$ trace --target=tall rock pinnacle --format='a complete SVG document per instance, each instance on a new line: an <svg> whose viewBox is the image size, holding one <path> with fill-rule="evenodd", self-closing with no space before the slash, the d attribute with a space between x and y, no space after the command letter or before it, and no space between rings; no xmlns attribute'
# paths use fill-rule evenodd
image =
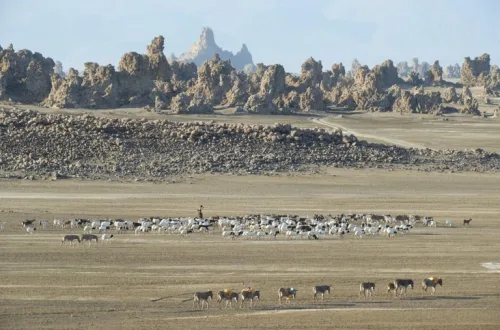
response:
<svg viewBox="0 0 500 330"><path fill-rule="evenodd" d="M214 33L212 29L206 26L202 31L200 36L196 42L192 45L188 51L179 56L178 61L183 62L194 62L199 67L204 62L212 58L214 54L218 54L222 60L231 60L232 66L241 71L248 64L253 64L252 56L249 51L246 45L244 43L241 49L237 54L233 54L232 52L224 50L216 44Z"/></svg>

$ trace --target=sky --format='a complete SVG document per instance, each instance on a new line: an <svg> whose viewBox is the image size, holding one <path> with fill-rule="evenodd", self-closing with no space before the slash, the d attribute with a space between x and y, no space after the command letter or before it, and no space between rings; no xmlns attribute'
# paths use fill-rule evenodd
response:
<svg viewBox="0 0 500 330"><path fill-rule="evenodd" d="M0 0L0 45L5 48L12 42L15 49L29 49L62 62L65 70L71 67L82 69L85 62L96 62L102 65L112 64L116 66L124 53L131 51L145 53L147 44L157 35L165 36L165 54L174 53L178 56L187 49L199 36L203 27L208 26L213 29L217 44L224 49L236 53L245 42L257 63L272 64L281 63L288 72L300 72L300 66L309 56L322 61L325 71L334 63L342 62L349 69L354 58L371 67L388 59L411 62L413 57L431 63L439 59L442 66L462 62L465 56L476 57L486 52L491 55L492 63L500 63L500 1L495 0L302 0L142 0Z"/></svg>

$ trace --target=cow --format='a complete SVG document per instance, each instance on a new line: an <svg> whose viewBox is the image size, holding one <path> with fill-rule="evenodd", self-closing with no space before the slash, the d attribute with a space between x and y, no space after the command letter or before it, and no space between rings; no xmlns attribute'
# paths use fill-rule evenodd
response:
<svg viewBox="0 0 500 330"><path fill-rule="evenodd" d="M297 290L292 287L290 288L280 288L278 292L279 298L279 304L282 305L282 298L284 298L286 299L286 303L291 303L291 299L295 299Z"/></svg>
<svg viewBox="0 0 500 330"><path fill-rule="evenodd" d="M442 286L443 284L443 282L441 278L433 277L429 277L431 278L424 279L422 282L422 296L424 293L424 291L427 292L428 287L432 288L431 296L432 294L433 296L436 290L436 286L438 285Z"/></svg>
<svg viewBox="0 0 500 330"><path fill-rule="evenodd" d="M209 308L209 300L213 299L213 292L211 291L207 291L205 292L196 292L194 295L193 303L193 307L197 304L199 308L201 303L201 308L203 311L203 306L205 302L207 306L207 311Z"/></svg>
<svg viewBox="0 0 500 330"><path fill-rule="evenodd" d="M471 221L472 221L471 217L470 219L465 219L464 218L463 223L464 228L466 225L469 226Z"/></svg>
<svg viewBox="0 0 500 330"><path fill-rule="evenodd" d="M361 282L360 285L359 297L361 297L362 292L365 298L368 296L372 297L373 293L375 290L375 283L371 282Z"/></svg>
<svg viewBox="0 0 500 330"><path fill-rule="evenodd" d="M318 285L320 286L315 286L313 289L314 294L313 298L313 302L315 302L318 294L321 294L321 302L324 302L324 294L327 293L330 295L332 286L330 285Z"/></svg>
<svg viewBox="0 0 500 330"><path fill-rule="evenodd" d="M255 290L251 288L246 288L242 290L240 294L241 296L240 308L244 306L243 305L244 301L248 300L249 302L249 307L252 308L253 308L253 302L255 299L260 300L260 292L259 290Z"/></svg>
<svg viewBox="0 0 500 330"><path fill-rule="evenodd" d="M403 293L404 290L404 292L406 297L407 293L407 288L410 287L411 287L413 291L414 285L414 281L410 279L396 279L394 282L394 284L396 288L396 297L399 289L400 291L400 297Z"/></svg>
<svg viewBox="0 0 500 330"><path fill-rule="evenodd" d="M228 303L230 308L232 308L232 303L234 300L237 304L239 298L239 294L238 293L228 289L224 289L224 290L219 291L217 295L217 302L220 309L220 304L224 299L226 302L225 306L227 309Z"/></svg>

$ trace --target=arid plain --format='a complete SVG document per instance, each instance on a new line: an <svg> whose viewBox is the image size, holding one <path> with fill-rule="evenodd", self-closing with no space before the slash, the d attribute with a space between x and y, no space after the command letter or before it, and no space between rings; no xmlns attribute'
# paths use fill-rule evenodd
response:
<svg viewBox="0 0 500 330"><path fill-rule="evenodd" d="M500 268L500 230L498 226L500 185L500 175L492 173L432 173L426 172L322 168L315 174L255 176L205 175L174 178L168 183L122 182L61 180L55 181L0 181L0 222L6 223L0 235L0 329L136 329L141 328L270 329L282 328L347 329L417 328L440 329L497 329L500 324ZM411 233L390 239L380 236L356 239L352 236L313 240L289 240L279 236L276 240L226 240L218 231L213 234L173 235L154 234L136 235L132 233L117 235L111 243L77 247L61 246L62 234L82 233L82 229L38 228L34 235L26 235L21 225L21 220L88 217L136 219L141 216L195 216L199 204L204 204L206 216L266 213L284 213L304 215L350 212L389 214L416 214L432 216L440 222L437 228L418 226ZM269 123L286 121L302 126L340 127L372 142L446 149L482 148L499 152L500 124L498 120L457 116L442 117L409 115L355 114L323 116L191 116L190 120L240 121ZM209 311L199 311L192 307L192 294L196 291L230 289L239 290L249 285L262 291L262 300L252 309L218 309L213 302ZM413 278L418 286L404 299L388 297L385 288L388 282L397 278ZM431 274L442 277L444 282L434 297L421 295L419 283ZM319 284L333 284L333 291L322 304L312 304L312 287ZM287 306L278 307L278 288L288 286L298 288L297 299ZM376 281L377 289L373 299L358 299L358 288L361 281ZM142 116L141 110L128 110L126 116ZM96 111L100 115L113 116L119 111ZM462 228L464 218L473 218L469 228ZM444 227L445 220L453 220L453 228Z"/></svg>

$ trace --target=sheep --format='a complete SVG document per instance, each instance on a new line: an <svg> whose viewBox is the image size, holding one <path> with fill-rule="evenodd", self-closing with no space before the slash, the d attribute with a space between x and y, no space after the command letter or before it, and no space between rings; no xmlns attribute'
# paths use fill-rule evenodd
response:
<svg viewBox="0 0 500 330"><path fill-rule="evenodd" d="M40 219L39 224L44 230L45 228L48 224L49 222L46 220L41 220Z"/></svg>
<svg viewBox="0 0 500 330"><path fill-rule="evenodd" d="M36 232L36 228L32 226L27 226L26 229L27 234L33 234L34 232L35 230Z"/></svg>
<svg viewBox="0 0 500 330"><path fill-rule="evenodd" d="M0 230L3 230L6 223L7 222L1 222L0 225Z"/></svg>
<svg viewBox="0 0 500 330"><path fill-rule="evenodd" d="M84 233L87 234L92 234L92 229L93 229L92 225L86 225L84 228Z"/></svg>

